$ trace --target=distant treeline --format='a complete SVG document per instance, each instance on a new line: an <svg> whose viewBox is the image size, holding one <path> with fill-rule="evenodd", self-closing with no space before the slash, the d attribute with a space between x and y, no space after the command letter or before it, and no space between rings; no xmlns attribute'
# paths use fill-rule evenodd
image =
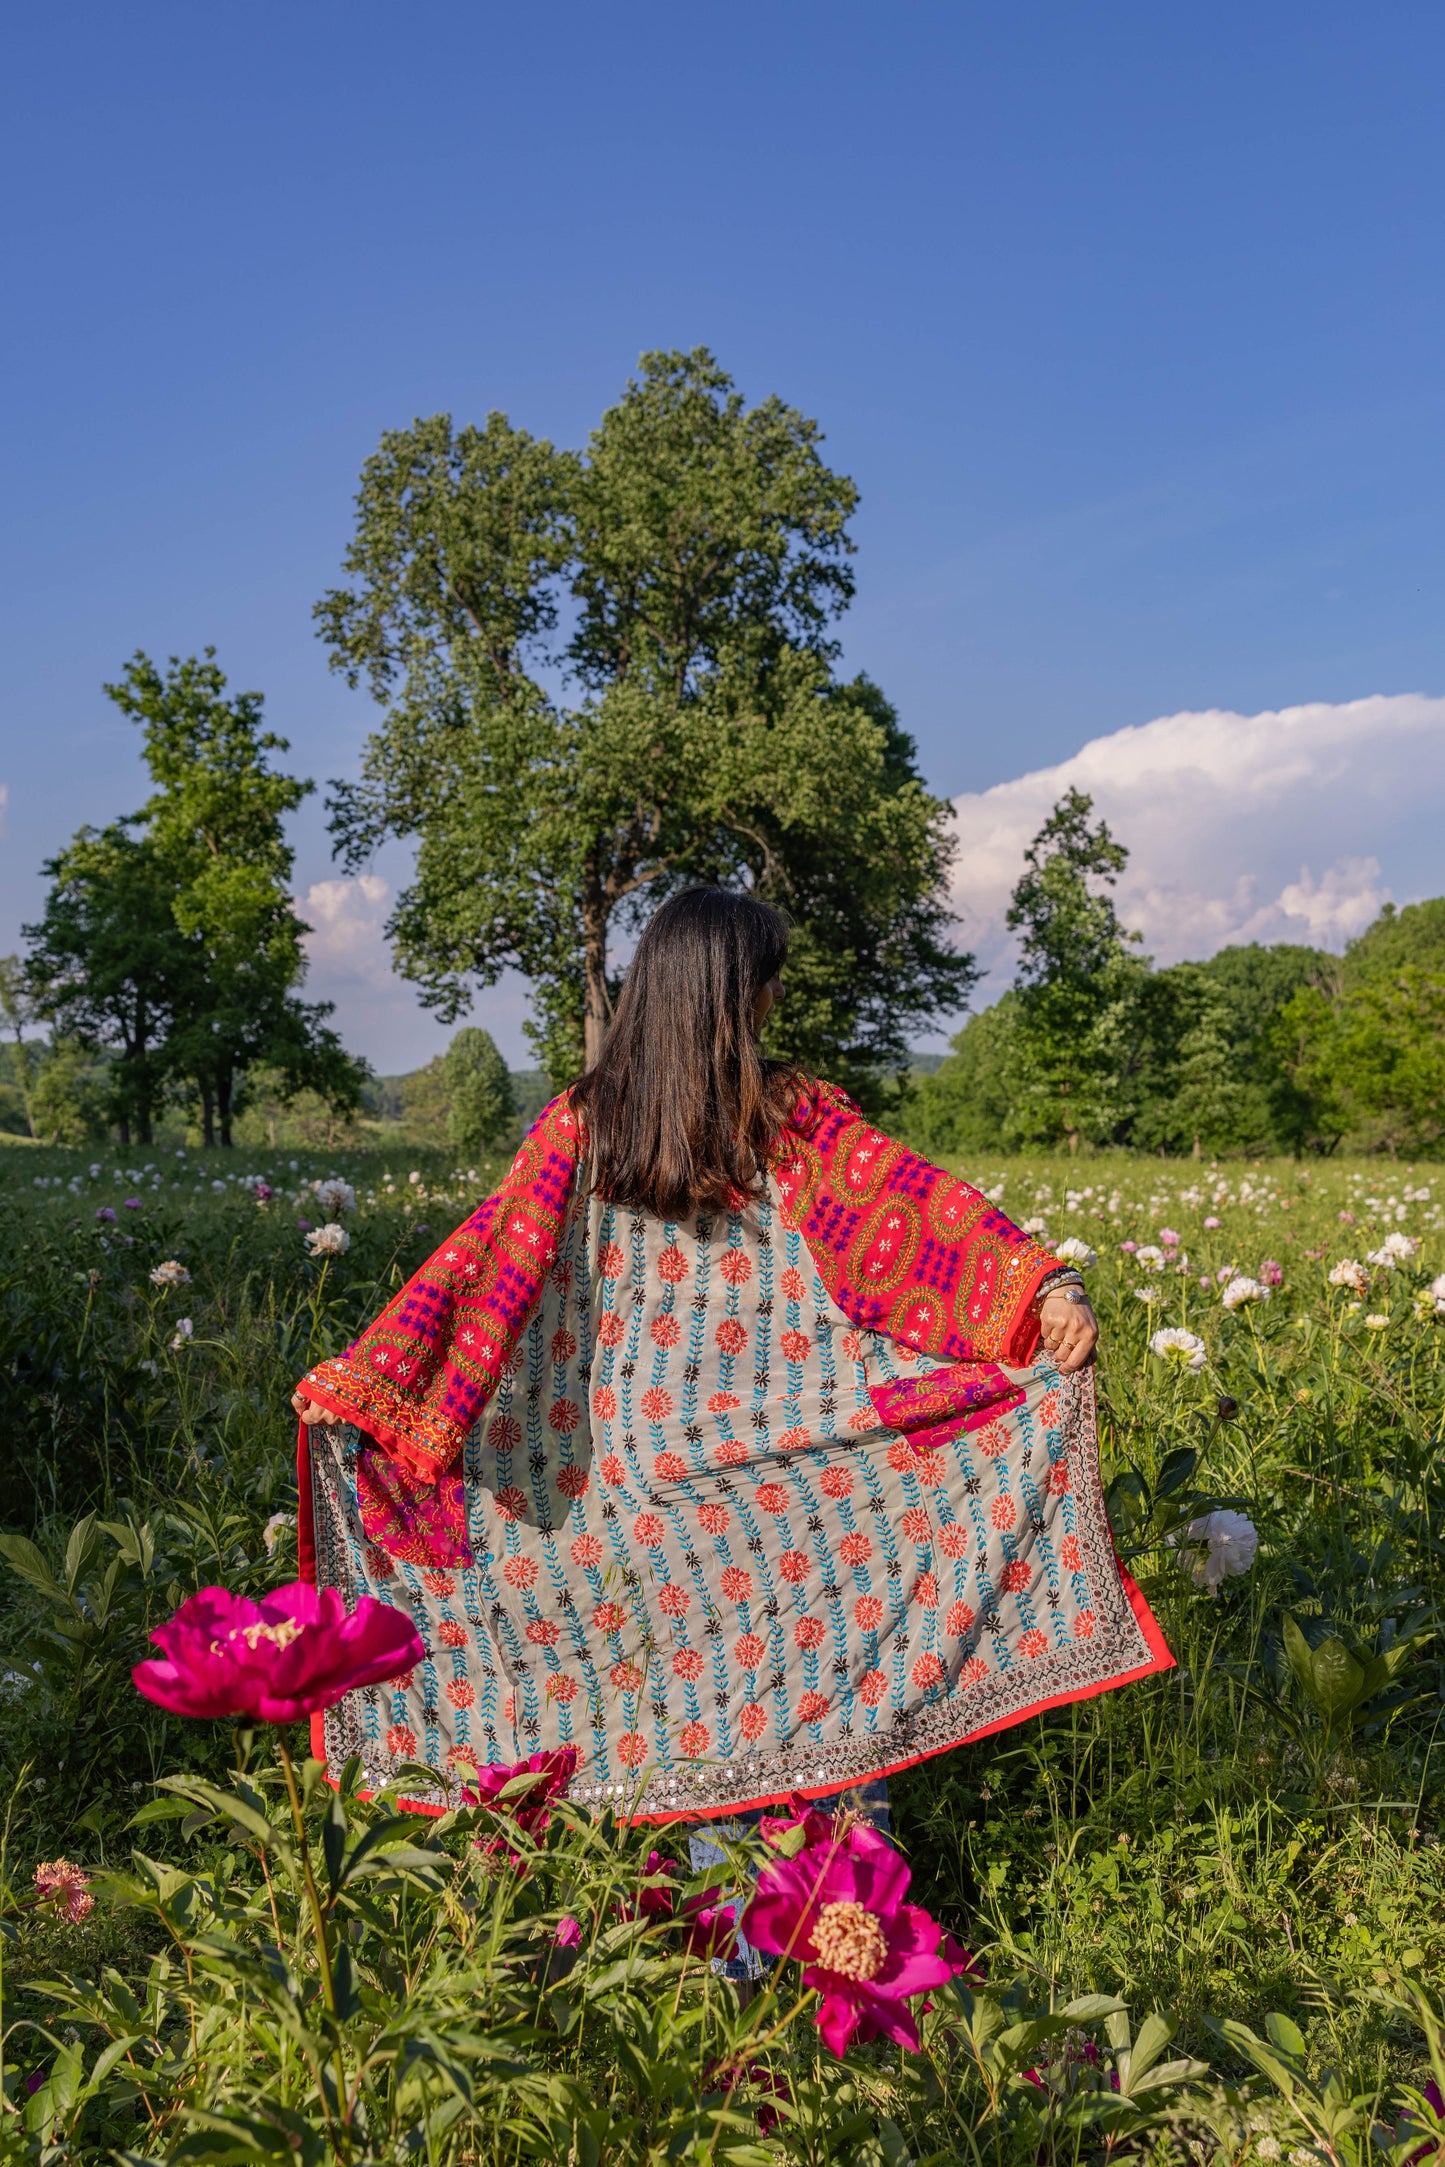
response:
<svg viewBox="0 0 1445 2167"><path fill-rule="evenodd" d="M1030 848L1009 917L1022 949L1016 983L994 1006L972 1017L953 1040L954 1055L918 1083L903 1120L917 1148L942 1156L1043 1146L1111 1145L1164 1154L1331 1152L1337 1147L1432 1155L1445 1143L1445 898L1386 910L1341 956L1300 945L1229 947L1205 962L1154 969L1119 924L1108 891L1127 857L1104 825L1089 826L1090 800L1070 792Z"/></svg>

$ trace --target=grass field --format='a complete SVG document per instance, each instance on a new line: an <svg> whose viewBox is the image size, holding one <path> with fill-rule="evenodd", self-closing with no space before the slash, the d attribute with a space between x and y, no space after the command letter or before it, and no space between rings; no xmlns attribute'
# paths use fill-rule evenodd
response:
<svg viewBox="0 0 1445 2167"><path fill-rule="evenodd" d="M346 1340L487 1188L493 1168L457 1170L436 1156L23 1151L1 1154L0 1525L23 1537L0 1572L0 1781L4 1794L6 2113L0 2136L20 2157L241 2158L1015 2160L1125 2152L1305 2161L1417 2154L1431 2119L1417 2088L1444 2077L1432 2009L1445 1969L1445 1854L1441 1848L1445 1370L1445 1177L1381 1161L1206 1165L1107 1157L1015 1160L965 1169L1013 1215L1095 1250L1105 1471L1119 1546L1161 1617L1178 1669L913 1770L892 1787L915 1896L979 1954L990 1988L940 1993L917 2058L881 2044L832 2063L777 1981L750 2003L668 1938L639 1837L559 1811L527 1875L504 1874L456 1828L374 1850L366 1903L342 1891L357 2010L318 2032L314 1952L266 1739L257 1737L238 1792L232 1727L164 1716L129 1687L148 1630L202 1583L255 1593L295 1572L290 1389L312 1360ZM338 1174L357 1190L345 1255L309 1257L317 1179ZM87 1870L97 1902L77 1924L36 1898L34 1867L62 1855ZM574 1957L536 1955L560 1912L594 1922ZM1208 1513L1237 1514L1228 1543L1189 1541ZM1200 1351L1150 1352L1160 1330L1195 1334ZM354 1844L380 1809L334 1808ZM343 2111L349 2054L359 2107Z"/></svg>

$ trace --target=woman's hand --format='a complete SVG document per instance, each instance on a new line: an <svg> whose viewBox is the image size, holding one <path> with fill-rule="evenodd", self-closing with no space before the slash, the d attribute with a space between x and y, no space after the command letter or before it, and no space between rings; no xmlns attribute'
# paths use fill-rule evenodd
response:
<svg viewBox="0 0 1445 2167"><path fill-rule="evenodd" d="M1042 1345L1053 1357L1063 1374L1071 1374L1083 1368L1092 1360L1098 1336L1097 1322L1088 1301L1070 1301L1063 1292L1045 1296L1039 1309Z"/></svg>
<svg viewBox="0 0 1445 2167"><path fill-rule="evenodd" d="M330 1427L337 1426L341 1419L306 1397L298 1389L291 1397L291 1403L302 1423L309 1427L313 1426Z"/></svg>

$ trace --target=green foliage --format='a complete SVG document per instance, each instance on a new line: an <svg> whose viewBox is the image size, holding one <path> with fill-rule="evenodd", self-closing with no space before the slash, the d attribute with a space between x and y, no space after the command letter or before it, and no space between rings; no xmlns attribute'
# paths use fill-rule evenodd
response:
<svg viewBox="0 0 1445 2167"><path fill-rule="evenodd" d="M511 1076L489 1032L470 1026L455 1034L444 1054L403 1080L402 1111L408 1123L434 1142L443 1133L461 1159L473 1159L514 1142L517 1134L517 1104Z"/></svg>
<svg viewBox="0 0 1445 2167"><path fill-rule="evenodd" d="M167 1090L198 1100L204 1141L229 1144L250 1071L265 1066L285 1093L312 1089L338 1109L357 1106L362 1071L324 1021L329 1004L305 1004L294 995L305 969L303 925L292 909L289 891L293 857L281 824L313 786L273 770L267 755L286 750L286 741L262 728L260 694L226 695L226 680L208 649L204 659L172 660L165 673L139 654L107 694L143 731L144 760L157 789L141 811L99 832L86 828L45 869L53 883L41 922L25 929L32 946L25 975L37 1011L84 1047L112 1050L110 1111L123 1133L150 1142L157 1108Z"/></svg>
<svg viewBox="0 0 1445 2167"><path fill-rule="evenodd" d="M345 862L358 865L390 834L417 840L416 873L388 927L399 967L448 1020L508 965L522 969L536 989L535 1043L554 1080L565 1082L598 1049L615 989L608 944L680 881L747 883L790 910L800 926L789 1049L867 1081L902 1063L906 1024L967 987L970 968L943 941L947 806L923 791L909 741L874 687L834 683L829 622L852 594L847 527L856 491L822 462L817 425L773 398L749 410L709 353L644 355L639 375L593 433L585 459L533 439L496 413L480 431L438 416L385 436L363 471L345 587L326 596L316 613L335 668L368 687L387 713L364 753L360 782L333 786L333 834ZM570 698L554 698L539 673L560 659ZM573 630L560 657L549 649L566 596Z"/></svg>
<svg viewBox="0 0 1445 2167"><path fill-rule="evenodd" d="M952 1040L953 1055L916 1084L905 1116L909 1140L926 1155L967 1157L1009 1148L1014 1066L1013 1034L1017 1015L1017 997L1011 990L991 1007L971 1017Z"/></svg>

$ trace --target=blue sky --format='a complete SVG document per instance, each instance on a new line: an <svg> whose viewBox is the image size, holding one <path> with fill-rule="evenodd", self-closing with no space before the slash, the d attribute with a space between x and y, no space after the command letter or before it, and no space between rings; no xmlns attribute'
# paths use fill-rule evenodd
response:
<svg viewBox="0 0 1445 2167"><path fill-rule="evenodd" d="M479 4L57 5L11 17L0 105L6 276L0 671L0 950L40 900L39 862L78 826L131 808L144 792L131 732L99 692L129 653L217 649L234 682L262 689L305 774L351 773L371 710L327 673L309 609L336 576L358 467L383 429L444 407L467 419L499 406L532 431L579 443L646 347L710 344L752 398L776 391L822 421L830 457L860 484L858 586L844 647L898 702L934 787L969 801L1158 717L1445 693L1440 105L1445 19L1438 7L839 4L498 8ZM385 898L332 888L319 802L297 820L298 886L333 912L314 975L350 1036L384 1069L423 1059L444 1036L382 977L374 929ZM1428 885L1444 785L1437 723L1421 742L1427 786L1384 808L1354 855L1400 900ZM521 989L506 987L477 1008L518 1056ZM1279 867L1244 868L1274 893L1310 842L1290 832ZM405 873L394 852L372 886Z"/></svg>

